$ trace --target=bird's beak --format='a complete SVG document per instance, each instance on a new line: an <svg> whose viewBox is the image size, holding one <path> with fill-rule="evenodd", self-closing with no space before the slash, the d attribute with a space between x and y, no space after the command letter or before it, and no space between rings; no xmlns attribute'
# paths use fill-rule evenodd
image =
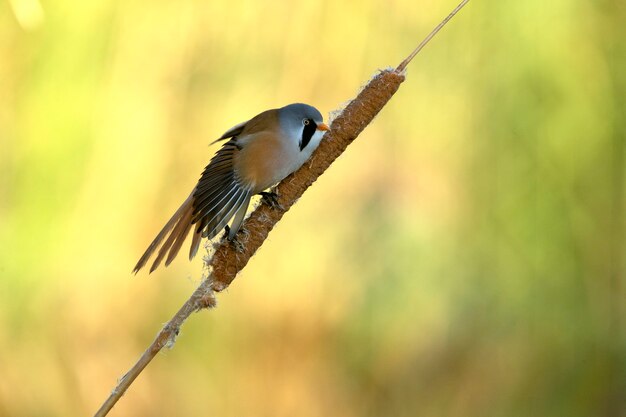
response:
<svg viewBox="0 0 626 417"><path fill-rule="evenodd" d="M324 131L328 131L330 130L329 126L324 123L321 123L317 124L317 130Z"/></svg>

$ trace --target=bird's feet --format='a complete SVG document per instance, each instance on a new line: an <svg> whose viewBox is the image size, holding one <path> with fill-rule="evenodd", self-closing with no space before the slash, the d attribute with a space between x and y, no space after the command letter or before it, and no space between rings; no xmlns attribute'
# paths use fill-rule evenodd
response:
<svg viewBox="0 0 626 417"><path fill-rule="evenodd" d="M238 253L243 253L245 248L244 247L243 243L238 239L236 234L232 239L229 236L230 232L230 228L227 224L224 229L225 230L224 239L225 237Z"/></svg>
<svg viewBox="0 0 626 417"><path fill-rule="evenodd" d="M273 209L279 209L283 210L284 209L282 205L278 202L279 197L277 193L273 190L269 192L261 192L258 194L262 196L262 201L266 204Z"/></svg>

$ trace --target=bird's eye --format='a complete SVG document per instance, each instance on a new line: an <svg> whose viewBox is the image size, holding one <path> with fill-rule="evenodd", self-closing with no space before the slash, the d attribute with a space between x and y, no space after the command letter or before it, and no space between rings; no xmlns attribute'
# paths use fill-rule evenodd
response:
<svg viewBox="0 0 626 417"><path fill-rule="evenodd" d="M303 119L302 123L303 123L304 126L306 126L310 124L310 121L307 119Z"/></svg>

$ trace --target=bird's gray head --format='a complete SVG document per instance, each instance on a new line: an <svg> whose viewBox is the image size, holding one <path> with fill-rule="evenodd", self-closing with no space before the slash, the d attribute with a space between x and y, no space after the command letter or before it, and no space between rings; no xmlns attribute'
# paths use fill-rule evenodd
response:
<svg viewBox="0 0 626 417"><path fill-rule="evenodd" d="M285 106L279 109L279 118L282 129L290 135L297 137L301 151L307 146L315 134L319 133L320 138L324 131L329 129L323 122L323 118L321 114L315 107L301 103L296 103ZM315 147L319 143L319 138L315 144Z"/></svg>

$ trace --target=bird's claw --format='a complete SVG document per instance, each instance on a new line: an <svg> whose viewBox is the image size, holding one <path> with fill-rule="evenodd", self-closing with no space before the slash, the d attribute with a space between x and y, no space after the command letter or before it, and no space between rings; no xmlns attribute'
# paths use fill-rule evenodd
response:
<svg viewBox="0 0 626 417"><path fill-rule="evenodd" d="M258 193L262 196L262 201L267 205L273 209L283 209L283 207L279 202L278 200L279 198L278 194L274 191L269 191L271 192L262 192Z"/></svg>
<svg viewBox="0 0 626 417"><path fill-rule="evenodd" d="M230 243L234 248L237 253L243 253L245 252L245 248L242 242L235 236L232 240L229 241Z"/></svg>
<svg viewBox="0 0 626 417"><path fill-rule="evenodd" d="M236 252L240 253L244 253L245 249L243 243L238 239L236 234L232 239L229 236L230 232L230 228L227 224L224 229L225 231L224 238L235 248Z"/></svg>

